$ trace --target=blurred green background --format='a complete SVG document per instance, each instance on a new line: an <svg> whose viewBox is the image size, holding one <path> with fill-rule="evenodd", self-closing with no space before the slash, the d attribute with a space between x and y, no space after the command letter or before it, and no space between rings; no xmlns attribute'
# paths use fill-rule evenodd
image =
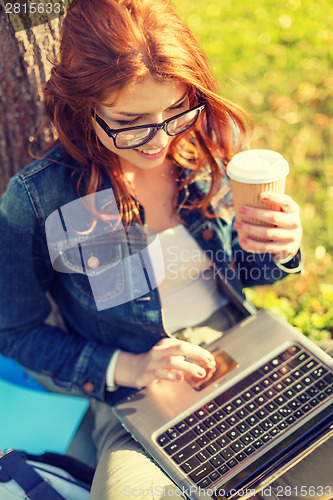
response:
<svg viewBox="0 0 333 500"><path fill-rule="evenodd" d="M287 0L281 3L274 0L174 0L176 10L187 23L205 51L223 96L237 103L250 113L256 123L251 147L273 149L282 153L289 163L291 172L288 178L287 191L300 205L304 230L305 268L301 275L290 276L281 282L272 286L247 290L247 296L256 306L269 308L300 329L313 340L333 338L333 159L330 151L333 140L333 2L329 0Z"/></svg>

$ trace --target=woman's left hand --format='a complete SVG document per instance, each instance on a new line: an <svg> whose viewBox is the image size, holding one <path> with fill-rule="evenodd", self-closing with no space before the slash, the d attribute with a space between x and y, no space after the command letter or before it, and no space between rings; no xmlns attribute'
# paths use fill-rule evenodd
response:
<svg viewBox="0 0 333 500"><path fill-rule="evenodd" d="M234 227L238 231L240 244L243 249L249 252L260 253L269 253L274 254L277 260L281 260L293 257L297 252L300 247L302 236L302 225L301 223L298 205L289 195L266 192L259 194L261 200L274 205L274 208L258 208L246 205L240 208L239 213L247 217L255 218L267 223L275 225L272 227L256 225L245 222L235 222ZM259 241L253 238L260 238L268 241Z"/></svg>

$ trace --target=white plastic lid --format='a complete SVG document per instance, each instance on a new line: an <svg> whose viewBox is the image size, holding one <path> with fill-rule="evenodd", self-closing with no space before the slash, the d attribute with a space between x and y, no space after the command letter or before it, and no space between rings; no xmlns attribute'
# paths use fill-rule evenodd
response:
<svg viewBox="0 0 333 500"><path fill-rule="evenodd" d="M227 175L232 179L239 182L250 184L258 184L276 181L286 176L289 171L289 166L287 162L280 153L271 150L261 149L253 149L238 153L232 158L227 167Z"/></svg>

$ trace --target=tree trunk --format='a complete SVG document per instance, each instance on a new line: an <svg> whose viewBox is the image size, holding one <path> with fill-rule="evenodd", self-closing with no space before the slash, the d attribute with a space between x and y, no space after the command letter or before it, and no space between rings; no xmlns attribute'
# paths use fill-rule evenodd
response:
<svg viewBox="0 0 333 500"><path fill-rule="evenodd" d="M27 151L45 116L42 101L42 88L49 76L51 65L49 61L56 57L59 40L60 19L56 19L36 27L14 33L11 28L7 16L0 4L0 114L1 118L0 125L0 195L4 192L11 176L33 160ZM54 138L52 129L44 129L32 145L32 152L38 156L46 145Z"/></svg>
<svg viewBox="0 0 333 500"><path fill-rule="evenodd" d="M23 31L13 33L6 15L2 15L2 8L0 4L0 129L0 195L5 191L11 176L32 161L28 149L45 116L42 100L42 93L43 85L50 75L51 64L48 60L55 59L59 42L60 19L56 19L48 23ZM32 145L32 152L37 156L41 155L43 148L54 138L53 130L44 128ZM47 322L53 324L62 325L62 321L54 301L49 297L52 307L52 311Z"/></svg>

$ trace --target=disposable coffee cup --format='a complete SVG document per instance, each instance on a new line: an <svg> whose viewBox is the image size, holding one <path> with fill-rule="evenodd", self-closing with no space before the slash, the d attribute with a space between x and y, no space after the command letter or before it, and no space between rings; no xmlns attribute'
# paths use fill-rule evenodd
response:
<svg viewBox="0 0 333 500"><path fill-rule="evenodd" d="M267 192L283 194L285 190L286 178L289 172L289 167L287 162L280 153L274 151L263 149L253 149L238 153L232 158L227 167L227 174L230 179L235 211L236 221L243 222L247 222L252 224L272 227L273 225L264 222L258 219L239 214L240 207L246 205L268 209L277 209L275 204L262 201L259 196L261 192ZM254 239L262 241L259 237Z"/></svg>

